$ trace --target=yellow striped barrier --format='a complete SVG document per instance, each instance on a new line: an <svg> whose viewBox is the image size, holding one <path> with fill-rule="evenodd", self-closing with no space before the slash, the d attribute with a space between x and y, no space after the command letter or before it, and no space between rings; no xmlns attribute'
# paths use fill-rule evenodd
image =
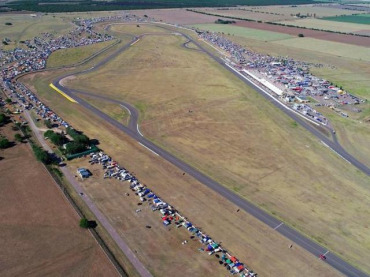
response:
<svg viewBox="0 0 370 277"><path fill-rule="evenodd" d="M79 103L71 97L67 95L67 94L63 92L54 85L55 84L50 83L50 85L49 86L56 91L66 98L70 101L74 103Z"/></svg>

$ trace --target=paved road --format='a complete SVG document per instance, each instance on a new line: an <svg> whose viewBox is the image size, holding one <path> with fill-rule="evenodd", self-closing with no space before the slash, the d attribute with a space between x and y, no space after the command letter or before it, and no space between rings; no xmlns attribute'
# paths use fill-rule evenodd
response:
<svg viewBox="0 0 370 277"><path fill-rule="evenodd" d="M133 107L126 103L118 101L118 103L126 107L131 111L131 117L135 118L130 120L130 125L127 127L91 105L78 96L79 93L92 95L88 92L74 90L61 86L60 81L64 78L72 74L67 74L60 77L54 81L54 85L78 101L78 103L131 137L157 155L162 157L210 188L217 192L227 199L272 228L295 243L313 254L317 257L321 254L326 253L327 258L326 262L346 276L361 277L369 276L368 275L354 267L323 247L292 228L286 225L268 213L254 205L250 202L229 190L219 183L213 180L199 171L143 137L135 126L137 119L138 113ZM282 108L279 104L273 101L271 102L312 133L331 147L354 165L361 169L369 175L370 170L355 159L336 144L331 141L312 126L294 113ZM240 76L224 64L223 60L216 56L186 34L181 34L214 59L225 68L237 76L248 85L253 87L270 101L272 100L259 88L249 81ZM78 74L83 74L96 70L127 49L140 38L136 37L116 52L91 68ZM101 96L94 95L108 101L116 102L117 101Z"/></svg>
<svg viewBox="0 0 370 277"><path fill-rule="evenodd" d="M86 193L69 169L65 167L60 167L60 169L63 173L69 183L73 186L75 190L78 194L83 193L81 197L91 211L113 239L138 272L142 277L152 277L151 273L150 273L140 261L122 238L115 229L110 223L106 217L98 208L91 199ZM39 142L41 143L42 147L50 153L53 153L53 151L46 142L39 130L30 116L29 111L25 109L25 116L30 124L31 129L33 130Z"/></svg>

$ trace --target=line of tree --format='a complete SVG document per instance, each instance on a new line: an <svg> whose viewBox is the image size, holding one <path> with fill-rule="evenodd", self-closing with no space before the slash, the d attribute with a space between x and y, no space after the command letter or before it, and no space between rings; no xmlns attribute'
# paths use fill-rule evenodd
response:
<svg viewBox="0 0 370 277"><path fill-rule="evenodd" d="M214 22L217 24L233 24L237 22L230 20L229 20L218 19Z"/></svg>
<svg viewBox="0 0 370 277"><path fill-rule="evenodd" d="M267 5L312 4L313 0L266 0L262 1L258 0L188 0L181 1L161 0L154 1L152 0L129 1L125 0L107 0L103 1L81 0L72 5L58 3L54 0L20 0L16 1L10 1L5 3L4 6L13 10L24 10L42 12L74 12L93 11L141 9L166 8L204 7L227 6L245 5L256 6Z"/></svg>
<svg viewBox="0 0 370 277"><path fill-rule="evenodd" d="M47 165L52 163L52 159L48 152L46 151L42 148L33 143L31 143L31 146L35 156L37 160Z"/></svg>

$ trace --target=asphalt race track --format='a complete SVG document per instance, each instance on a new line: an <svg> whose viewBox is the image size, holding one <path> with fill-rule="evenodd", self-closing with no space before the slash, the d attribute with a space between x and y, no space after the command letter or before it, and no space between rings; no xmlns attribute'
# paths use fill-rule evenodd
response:
<svg viewBox="0 0 370 277"><path fill-rule="evenodd" d="M205 185L218 193L253 216L266 224L290 240L313 254L319 259L319 255L325 254L327 258L325 262L329 264L340 272L347 276L360 277L369 276L351 265L312 240L277 219L245 199L234 193L194 168L153 143L142 136L138 128L137 121L139 116L138 112L134 107L127 103L115 100L99 95L84 91L70 89L61 85L60 81L68 76L88 73L98 69L134 44L142 36L138 36L115 52L101 61L91 68L78 73L66 74L56 79L53 84L62 91L76 100L81 105L120 130L124 132L139 143L146 147L155 154L160 156L173 164ZM175 31L187 39L183 46L189 42L194 43L199 49L207 54L225 68L240 78L243 82L252 87L261 94L274 105L304 127L343 158L366 174L370 176L370 169L356 159L344 150L334 136L334 142L324 135L312 125L293 112L286 109L268 96L258 87L238 74L226 65L223 60L209 51L189 36L179 31ZM91 105L84 100L77 96L83 94L119 104L129 110L130 114L130 120L127 127ZM164 26L160 27L174 31Z"/></svg>

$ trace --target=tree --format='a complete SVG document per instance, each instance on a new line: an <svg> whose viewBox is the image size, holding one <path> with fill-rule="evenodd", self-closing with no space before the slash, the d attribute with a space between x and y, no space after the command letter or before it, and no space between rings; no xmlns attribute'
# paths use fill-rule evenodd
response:
<svg viewBox="0 0 370 277"><path fill-rule="evenodd" d="M0 114L0 125L2 125L8 122L8 117L4 114Z"/></svg>
<svg viewBox="0 0 370 277"><path fill-rule="evenodd" d="M44 123L47 128L51 129L53 126L51 122L49 121L51 120L44 120Z"/></svg>
<svg viewBox="0 0 370 277"><path fill-rule="evenodd" d="M77 136L74 138L74 141L80 144L82 144L86 146L89 145L90 141L90 140L86 135L82 134Z"/></svg>
<svg viewBox="0 0 370 277"><path fill-rule="evenodd" d="M85 145L82 144L74 141L73 142L69 142L66 146L66 153L69 154L74 154L82 152L86 150L86 149Z"/></svg>
<svg viewBox="0 0 370 277"><path fill-rule="evenodd" d="M23 141L23 137L19 134L18 133L14 135L14 139L19 142L22 142Z"/></svg>
<svg viewBox="0 0 370 277"><path fill-rule="evenodd" d="M47 130L44 134L44 137L49 138L53 135L51 134L53 134L55 133L51 130Z"/></svg>
<svg viewBox="0 0 370 277"><path fill-rule="evenodd" d="M4 101L7 101L5 102L9 104L12 103L12 100L9 98L8 98Z"/></svg>
<svg viewBox="0 0 370 277"><path fill-rule="evenodd" d="M1 138L0 141L0 149L4 149L10 147L11 144L7 138Z"/></svg>
<svg viewBox="0 0 370 277"><path fill-rule="evenodd" d="M63 135L57 133L53 133L50 138L51 142L56 145L58 146L62 146L66 141L66 137Z"/></svg>
<svg viewBox="0 0 370 277"><path fill-rule="evenodd" d="M37 160L40 161L45 164L49 164L51 163L51 159L49 154L48 152L44 150L40 147L34 144L32 144L32 149L35 155Z"/></svg>
<svg viewBox="0 0 370 277"><path fill-rule="evenodd" d="M299 35L298 33L298 37L304 37L304 34L300 33Z"/></svg>
<svg viewBox="0 0 370 277"><path fill-rule="evenodd" d="M82 218L80 221L79 225L81 228L85 228L85 229L89 228L89 222L86 218Z"/></svg>

